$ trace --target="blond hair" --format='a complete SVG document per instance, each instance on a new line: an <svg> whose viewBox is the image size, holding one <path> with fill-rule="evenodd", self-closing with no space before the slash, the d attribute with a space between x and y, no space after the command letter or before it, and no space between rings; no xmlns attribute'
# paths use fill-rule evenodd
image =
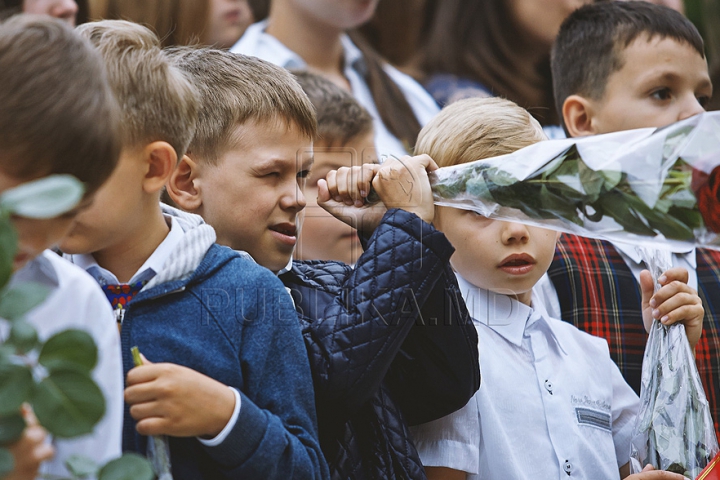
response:
<svg viewBox="0 0 720 480"><path fill-rule="evenodd" d="M158 38L147 28L130 22L118 20L107 20L80 25L77 29L80 35L90 40L104 59L112 89L121 107L121 126L124 148L136 148L155 141L165 141L173 147L179 159L184 155L195 130L198 112L197 93L183 73L172 65L160 47Z"/></svg>
<svg viewBox="0 0 720 480"><path fill-rule="evenodd" d="M546 139L541 126L528 112L511 101L499 98L470 98L455 102L447 106L422 129L418 137L415 154L429 154L440 167L450 166L496 156L508 154L525 147Z"/></svg>
<svg viewBox="0 0 720 480"><path fill-rule="evenodd" d="M191 78L199 92L201 107L197 129L189 147L196 161L215 165L222 154L234 145L233 134L237 126L247 122L264 122L283 121L289 126L296 126L307 138L314 139L317 134L316 116L312 105L300 86L287 70L257 58L208 48L177 47L168 50L169 55L176 66L182 70Z"/></svg>

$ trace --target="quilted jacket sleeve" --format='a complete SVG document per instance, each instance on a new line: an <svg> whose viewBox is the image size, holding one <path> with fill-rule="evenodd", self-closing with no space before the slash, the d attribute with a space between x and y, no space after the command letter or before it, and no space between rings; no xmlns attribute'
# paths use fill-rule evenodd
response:
<svg viewBox="0 0 720 480"><path fill-rule="evenodd" d="M422 310L429 300L443 302L446 286L442 279L448 277L449 259L454 250L443 234L415 215L402 210L393 209L388 211L370 239L354 270L346 269L339 295L328 296L305 329L306 343L312 364L318 410L326 418L335 415L347 417L372 397L415 326L421 329ZM462 335L434 343L428 340L428 334L418 335L421 341L405 355L408 361L397 367L395 391L407 388L426 393L431 389L455 396L459 394L466 402L477 388L477 342ZM405 370L420 366L425 372L435 375L450 372L449 380L408 375ZM445 323L442 305L433 307L429 315L435 315L439 323ZM436 416L424 411L421 416L413 413L412 418L428 418ZM473 357L474 370L462 364ZM424 356L421 349L429 345L428 356ZM454 369L459 366L462 372L454 375ZM427 398L438 399L439 395L433 394ZM438 328L433 331L438 334L444 328ZM405 402L415 411L410 402Z"/></svg>

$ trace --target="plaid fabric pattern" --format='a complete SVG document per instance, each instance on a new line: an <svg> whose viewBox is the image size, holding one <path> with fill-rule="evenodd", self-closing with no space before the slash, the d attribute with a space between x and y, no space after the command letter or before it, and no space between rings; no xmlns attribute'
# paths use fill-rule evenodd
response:
<svg viewBox="0 0 720 480"><path fill-rule="evenodd" d="M608 342L611 356L618 366L627 382L638 394L640 390L643 357L647 336L642 321L640 289L631 271L615 248L609 242L564 234L559 239L554 260L548 272L549 276L557 291L562 313L562 319L591 334L605 338ZM720 314L720 252L699 249L697 255L697 269L699 292L705 311L705 319L703 335L696 347L697 366L709 401L716 430L719 434L718 421L720 414Z"/></svg>

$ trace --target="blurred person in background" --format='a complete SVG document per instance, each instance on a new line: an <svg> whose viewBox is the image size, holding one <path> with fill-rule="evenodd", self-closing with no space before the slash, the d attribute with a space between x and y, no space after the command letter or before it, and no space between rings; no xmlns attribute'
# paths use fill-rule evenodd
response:
<svg viewBox="0 0 720 480"><path fill-rule="evenodd" d="M87 21L88 11L87 0L0 0L0 21L13 15L19 13L46 14L64 21L73 26Z"/></svg>
<svg viewBox="0 0 720 480"><path fill-rule="evenodd" d="M251 9L246 0L90 0L90 17L95 20L106 19L121 19L143 24L154 30L162 41L163 47L178 45L200 44L225 49L233 45L242 35L245 30L254 20Z"/></svg>
<svg viewBox="0 0 720 480"><path fill-rule="evenodd" d="M550 64L550 50L562 22L573 11L592 0L436 0L430 16L431 20L424 43L419 66L425 75L424 85L441 106L462 98L477 96L498 96L506 98L529 110L543 126L559 126L559 117L554 105ZM545 130L551 138L562 133L561 128Z"/></svg>

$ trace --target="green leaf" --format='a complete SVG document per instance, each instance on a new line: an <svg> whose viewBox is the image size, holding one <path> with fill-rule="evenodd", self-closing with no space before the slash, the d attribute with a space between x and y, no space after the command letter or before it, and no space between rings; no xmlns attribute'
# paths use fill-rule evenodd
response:
<svg viewBox="0 0 720 480"><path fill-rule="evenodd" d="M22 353L28 352L38 345L38 337L35 328L27 322L23 320L16 320L12 325L9 339L9 343L13 345Z"/></svg>
<svg viewBox="0 0 720 480"><path fill-rule="evenodd" d="M76 454L67 458L64 463L68 471L75 477L84 477L95 476L97 473L99 468L96 462L84 455Z"/></svg>
<svg viewBox="0 0 720 480"><path fill-rule="evenodd" d="M71 329L60 332L48 339L42 347L38 361L42 365L51 371L58 370L76 369L87 373L93 369L97 361L97 348L91 336L85 331L75 329Z"/></svg>
<svg viewBox="0 0 720 480"><path fill-rule="evenodd" d="M24 418L19 412L13 414L1 417L0 418L0 445L13 443L20 438L26 426Z"/></svg>
<svg viewBox="0 0 720 480"><path fill-rule="evenodd" d="M605 181L605 177L597 172L589 168L582 160L578 161L579 177L585 192L589 197L586 201L586 203L591 203L597 200L598 196L601 194Z"/></svg>
<svg viewBox="0 0 720 480"><path fill-rule="evenodd" d="M0 448L0 478L2 478L8 474L13 470L14 466L14 460L13 456L10 451L4 448Z"/></svg>
<svg viewBox="0 0 720 480"><path fill-rule="evenodd" d="M25 183L4 192L0 197L0 207L7 210L16 215L27 218L40 219L46 219L53 218L68 212L77 206L84 194L85 189L83 184L72 175L52 175L33 181Z"/></svg>
<svg viewBox="0 0 720 480"><path fill-rule="evenodd" d="M15 413L19 410L23 402L27 401L31 394L32 388L34 384L31 370L28 366L12 364L4 364L0 366L0 415L7 415Z"/></svg>
<svg viewBox="0 0 720 480"><path fill-rule="evenodd" d="M98 476L98 480L152 480L155 476L153 470L149 461L140 455L132 453L128 453L117 459L111 461L101 468Z"/></svg>
<svg viewBox="0 0 720 480"><path fill-rule="evenodd" d="M88 374L73 370L54 371L37 386L32 401L34 411L39 421L51 434L61 438L70 438L92 432L94 426L102 417L105 411L105 401L101 391Z"/></svg>
<svg viewBox="0 0 720 480"><path fill-rule="evenodd" d="M9 218L6 214L0 214L0 288L6 285L12 273L13 262L17 249L17 234Z"/></svg>
<svg viewBox="0 0 720 480"><path fill-rule="evenodd" d="M43 302L47 296L50 290L47 286L33 282L24 282L21 284L14 285L3 292L0 298L0 317L11 321L19 318Z"/></svg>

